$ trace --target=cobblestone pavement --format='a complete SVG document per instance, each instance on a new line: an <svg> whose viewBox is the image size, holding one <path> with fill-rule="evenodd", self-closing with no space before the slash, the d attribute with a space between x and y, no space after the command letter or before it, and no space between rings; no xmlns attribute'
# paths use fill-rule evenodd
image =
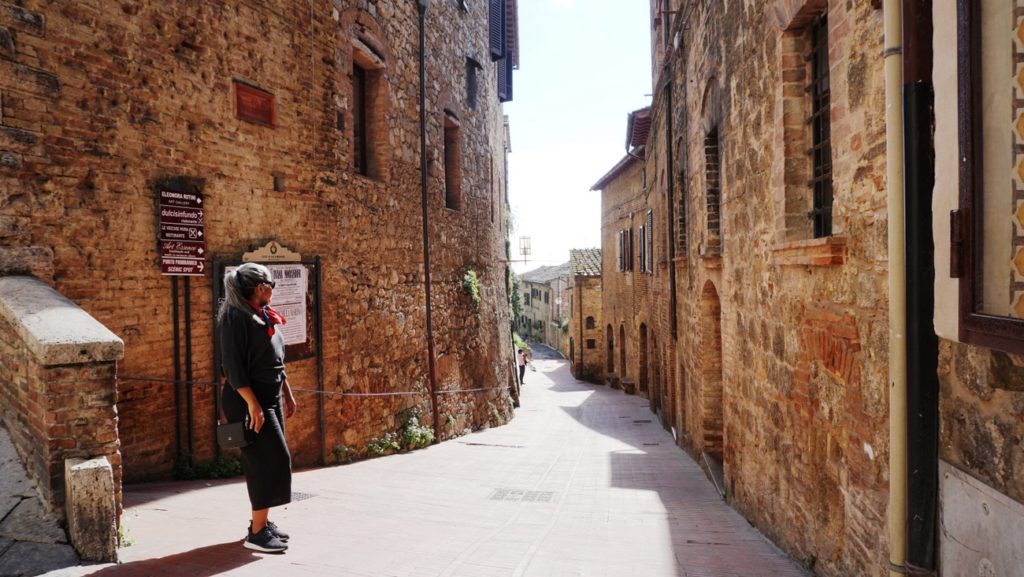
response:
<svg viewBox="0 0 1024 577"><path fill-rule="evenodd" d="M330 468L297 472L294 478L295 501L270 513L273 520L291 534L291 548L283 555L256 554L241 547L247 521L247 501L242 481L149 484L126 487L124 525L135 544L120 551L122 565L78 567L49 574L114 576L313 575L344 577L803 577L807 574L722 501L704 474L658 425L645 400L602 387L576 382L564 360L537 359L513 422L418 451Z"/></svg>
<svg viewBox="0 0 1024 577"><path fill-rule="evenodd" d="M0 426L0 577L21 577L79 564L79 558L72 547L67 544L67 536L54 515L44 507L36 487L27 475L10 439L7 430Z"/></svg>

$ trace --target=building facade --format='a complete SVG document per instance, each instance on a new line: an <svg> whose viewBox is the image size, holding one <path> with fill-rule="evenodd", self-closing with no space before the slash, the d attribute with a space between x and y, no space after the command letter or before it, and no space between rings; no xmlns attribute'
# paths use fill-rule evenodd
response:
<svg viewBox="0 0 1024 577"><path fill-rule="evenodd" d="M567 320L565 308L562 299L568 283L569 263L555 266L545 266L523 273L521 277L524 308L523 316L520 320L520 334L537 340L561 352L566 332L562 327L563 320Z"/></svg>
<svg viewBox="0 0 1024 577"><path fill-rule="evenodd" d="M602 330L602 300L601 249L570 249L570 264L572 275L569 286L569 355L572 365L573 375L578 379L596 383L604 382L605 377L602 351L607 347Z"/></svg>
<svg viewBox="0 0 1024 577"><path fill-rule="evenodd" d="M1024 521L1024 470L1014 448L1022 436L1024 325L1024 245L1019 148L1023 6L1016 1L923 3L792 0L752 3L653 0L651 6L654 99L650 108L630 114L626 156L594 186L602 191L604 324L612 326L608 356L619 380L656 364L663 387L646 393L665 425L707 470L725 497L761 530L819 575L889 575L891 568L919 575L1012 574L1019 570L1019 528ZM903 77L902 84L886 83L882 53ZM902 50L883 37L884 24L903 32ZM639 346L641 323L660 337Z"/></svg>
<svg viewBox="0 0 1024 577"><path fill-rule="evenodd" d="M395 430L413 408L445 438L487 425L495 411L507 420L512 365L505 270L506 140L501 103L511 98L517 55L515 2L435 2L425 6L388 0L321 0L297 8L288 2L19 2L0 9L0 150L0 259L4 274L36 275L90 313L124 340L124 358L118 367L117 413L125 480L168 476L176 460L206 461L215 457L215 315L223 270L244 260L274 261L295 290L290 322L298 332L287 350L288 373L301 408L287 428L296 466L310 466L341 454L364 455L368 441ZM474 270L481 299L477 305L462 280Z"/></svg>
<svg viewBox="0 0 1024 577"><path fill-rule="evenodd" d="M626 157L594 186L602 191L604 322L613 339L607 361L620 383L646 396L668 430L701 463L729 501L772 539L821 575L883 575L886 571L886 517L888 348L884 90L881 60L881 12L868 3L809 2L705 3L681 1L652 1L653 103L629 116ZM802 4L791 19L782 8Z"/></svg>

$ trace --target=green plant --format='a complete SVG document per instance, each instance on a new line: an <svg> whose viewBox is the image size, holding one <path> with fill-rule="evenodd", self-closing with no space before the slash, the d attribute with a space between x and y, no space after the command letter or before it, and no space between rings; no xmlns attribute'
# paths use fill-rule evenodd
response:
<svg viewBox="0 0 1024 577"><path fill-rule="evenodd" d="M476 307L479 308L481 301L479 286L479 280L476 272L470 269L466 271L463 277L462 284L463 289L470 297Z"/></svg>
<svg viewBox="0 0 1024 577"><path fill-rule="evenodd" d="M496 407L492 402L488 402L488 406L490 413L490 421L493 426L498 426L502 425L504 421Z"/></svg>
<svg viewBox="0 0 1024 577"><path fill-rule="evenodd" d="M510 288L509 293L511 310L512 314L511 318L514 323L523 315L523 303L521 290L521 282L518 276L509 267L508 271Z"/></svg>
<svg viewBox="0 0 1024 577"><path fill-rule="evenodd" d="M402 448L398 440L398 436L393 432L389 432L380 437L375 437L370 440L367 445L368 452L376 456L381 456L393 453L398 451Z"/></svg>
<svg viewBox="0 0 1024 577"><path fill-rule="evenodd" d="M238 458L221 456L212 461L197 463L192 463L187 454L181 454L176 459L171 473L175 479L184 480L228 478L241 475L243 471L241 462Z"/></svg>
<svg viewBox="0 0 1024 577"><path fill-rule="evenodd" d="M445 422L446 426L450 427L454 425L455 424L455 420L453 416L449 414L446 418Z"/></svg>
<svg viewBox="0 0 1024 577"><path fill-rule="evenodd" d="M429 427L420 424L418 415L413 415L409 419L403 426L401 430L404 447L408 450L412 450L430 445L434 441L435 437L433 430Z"/></svg>
<svg viewBox="0 0 1024 577"><path fill-rule="evenodd" d="M122 519L118 526L118 546L124 548L130 547L135 544L135 540L131 535L129 530Z"/></svg>
<svg viewBox="0 0 1024 577"><path fill-rule="evenodd" d="M332 454L336 464L345 464L350 463L353 459L352 452L352 448L342 444L339 442L334 445L332 449Z"/></svg>
<svg viewBox="0 0 1024 577"><path fill-rule="evenodd" d="M513 332L513 337L514 345L516 349L524 349L530 351L531 349L529 345L519 336L517 332Z"/></svg>
<svg viewBox="0 0 1024 577"><path fill-rule="evenodd" d="M559 328L563 334L568 334L569 330L569 323L568 319L563 319L560 324Z"/></svg>

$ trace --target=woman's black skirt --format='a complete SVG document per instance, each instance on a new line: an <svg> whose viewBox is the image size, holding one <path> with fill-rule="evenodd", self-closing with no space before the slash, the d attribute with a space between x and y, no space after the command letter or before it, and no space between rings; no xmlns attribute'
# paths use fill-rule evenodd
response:
<svg viewBox="0 0 1024 577"><path fill-rule="evenodd" d="M279 394L273 404L266 404L261 400L265 420L261 429L250 444L241 449L241 459L252 510L260 510L286 504L291 501L291 458L285 437L285 424ZM229 386L225 386L222 397L225 416L229 422L243 421L249 410L243 398Z"/></svg>

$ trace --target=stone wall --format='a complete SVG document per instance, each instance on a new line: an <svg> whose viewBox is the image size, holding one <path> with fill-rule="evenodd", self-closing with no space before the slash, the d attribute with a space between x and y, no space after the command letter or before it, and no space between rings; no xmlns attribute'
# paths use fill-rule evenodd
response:
<svg viewBox="0 0 1024 577"><path fill-rule="evenodd" d="M178 296L183 302L189 285L194 411L188 423L183 391L174 392L174 339L184 350L183 329L176 336L172 319L172 282L160 274L155 196L160 185L186 182L204 192L206 249L211 257L237 260L245 252L274 239L308 259L322 257L322 349L325 427L323 447L317 416L317 358L292 361L288 368L300 407L288 430L296 466L317 464L340 444L362 453L368 440L395 427L396 414L414 405L430 416L419 145L417 8L415 2L318 0L298 8L284 1L249 3L34 1L0 4L0 25L12 40L0 61L0 149L7 160L0 167L0 246L7 252L52 254L52 284L125 339L118 400L126 480L166 476L192 430L194 459L214 457L213 360L213 287L210 273L181 283ZM427 150L433 328L438 388L477 390L445 396L440 418L464 424L450 434L488 424L492 405L507 417L511 352L503 267L505 196L503 120L496 93L495 68L487 55L487 11L477 4L464 11L453 2L432 3L427 14ZM356 169L353 148L353 62L372 69L367 110L371 162L368 176ZM267 126L238 119L235 109L235 81L257 86L275 97L276 124ZM444 118L458 123L462 201L454 208L445 207ZM483 302L477 309L460 286L466 269L478 272ZM475 109L467 96L467 55L480 62ZM391 396L357 397L353 394L398 393Z"/></svg>
<svg viewBox="0 0 1024 577"><path fill-rule="evenodd" d="M113 471L114 494L108 496L120 511L122 466L118 435L118 412L115 405L117 361L123 352L121 340L87 314L38 280L30 277L9 276L0 278L0 416L10 434L11 440L26 469L41 491L43 497L58 515L63 516L65 460L76 458L106 458Z"/></svg>
<svg viewBox="0 0 1024 577"><path fill-rule="evenodd" d="M662 389L650 399L685 449L723 465L726 498L782 547L823 575L883 575L888 562L884 533L887 496L887 338L885 176L881 12L867 3L828 2L833 232L815 240L807 223L809 164L803 143L809 109L803 87L810 81L803 56L810 48L806 26L826 5L811 0L779 12L773 3L697 3L673 2L678 13L654 25L656 87L646 154L646 177L651 191L642 206L655 212L656 265L649 287L629 287L612 296L614 282L605 281L606 303L645 294L649 331L648 358L656 359ZM709 196L709 180L720 180L719 202ZM718 161L718 175L708 171L713 157Z"/></svg>

